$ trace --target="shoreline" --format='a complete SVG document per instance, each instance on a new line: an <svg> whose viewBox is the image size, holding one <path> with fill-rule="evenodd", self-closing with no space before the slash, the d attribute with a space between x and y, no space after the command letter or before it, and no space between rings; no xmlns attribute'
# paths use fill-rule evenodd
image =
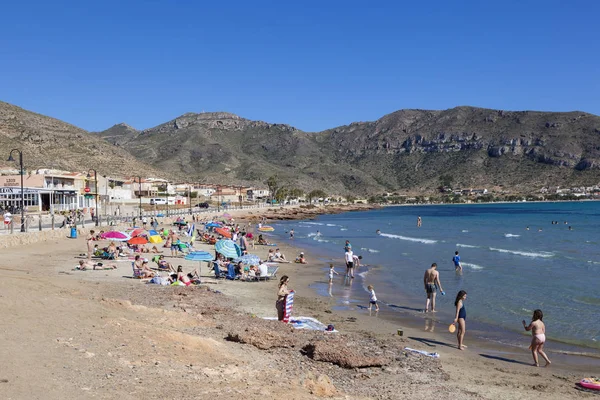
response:
<svg viewBox="0 0 600 400"><path fill-rule="evenodd" d="M116 263L119 269L108 271L71 271L85 245L85 237L40 242L35 249L22 245L5 250L2 265L4 278L1 282L0 315L8 326L0 336L5 344L0 350L0 356L14 367L1 373L7 398L77 399L82 398L183 398L217 396L234 399L294 398L311 399L316 397L365 399L378 398L398 398L427 399L440 394L450 398L478 399L483 398L523 399L541 395L550 399L580 398L594 395L578 392L573 385L592 371L588 365L563 365L562 356L553 356L552 368L529 367L531 354L499 348L481 348L473 341L467 351L457 351L454 336L403 324L403 336L397 336L398 323L388 320L383 312L378 316L355 310L337 310L337 300L320 296L311 285L326 278L317 252L307 251L309 264L281 264L277 277L288 275L296 295L293 314L314 317L326 324L334 324L339 333L303 332L277 322L264 321L261 317L275 316L276 281L257 282L215 281L203 263L201 270L204 283L197 287L167 287L145 284L131 278L131 260ZM278 246L292 260L302 248L288 240ZM197 267L199 263L170 257L166 249L167 260L188 270ZM420 356L404 350L405 346L440 354L439 360ZM307 356L305 342L318 349L319 343L325 343L330 352ZM258 246L250 252L265 257L270 246ZM199 244L196 249L212 251L212 246ZM341 366L337 362L346 362L355 367ZM32 344L23 349L23 339ZM29 385L34 377L38 385Z"/></svg>
<svg viewBox="0 0 600 400"><path fill-rule="evenodd" d="M393 325L398 325L399 330L405 327L419 331L423 331L423 324L432 331L437 330L434 336L437 340L456 341L455 337L447 332L447 327L452 317L448 317L447 312L439 312L435 314L425 313L418 308L421 304L414 298L405 296L404 300L396 304L380 303L380 316ZM484 350L489 348L498 351L515 352L530 356L527 346L530 340L530 335L507 329L487 323L477 321L469 323L466 340L478 343L477 347ZM550 348L546 350L549 354L564 355L575 358L568 363L574 366L580 366L587 363L579 358L591 358L590 366L600 369L600 352L595 348L579 343L572 343L548 338L548 343L558 345L558 349ZM368 294L363 286L364 278L360 275L365 270L355 271L355 280L360 285L348 294L349 304L334 304L338 311L361 314L366 311L361 307L368 306ZM330 259L340 264L342 258L313 249L307 249L292 243L285 243L280 245L278 241L278 247L288 247L298 253L303 250L309 259ZM321 273L316 271L312 277L307 277L302 283L311 288L316 298L327 298L321 287L314 287L320 284L325 284L325 280L320 278L325 276L325 262L319 269ZM371 267L367 269L369 276L377 275L379 268ZM510 336L511 342L500 341L506 335ZM339 281L342 277L335 277L333 281ZM394 328L390 328L390 332L395 332ZM420 300L425 301L425 296Z"/></svg>

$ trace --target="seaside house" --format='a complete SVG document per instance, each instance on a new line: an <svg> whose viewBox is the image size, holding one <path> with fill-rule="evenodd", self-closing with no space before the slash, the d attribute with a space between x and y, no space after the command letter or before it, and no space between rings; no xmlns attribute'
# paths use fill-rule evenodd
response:
<svg viewBox="0 0 600 400"><path fill-rule="evenodd" d="M26 211L31 212L54 212L81 209L95 207L95 196L89 196L90 192L96 194L95 181L87 181L87 173L69 172L46 169L40 169L26 172L23 177L23 193L21 193L21 176L17 174L0 175L0 204L4 207L20 207L22 195ZM90 188L87 197L85 191L86 185ZM100 180L99 176L98 187L100 188Z"/></svg>

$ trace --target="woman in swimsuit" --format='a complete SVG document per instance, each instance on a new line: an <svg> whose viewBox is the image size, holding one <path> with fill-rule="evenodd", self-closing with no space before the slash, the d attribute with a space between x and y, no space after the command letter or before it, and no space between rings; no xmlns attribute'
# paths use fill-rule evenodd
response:
<svg viewBox="0 0 600 400"><path fill-rule="evenodd" d="M291 292L288 288L289 278L285 275L281 277L278 290L278 297L276 303L276 307L278 315L278 320L281 321L284 319L285 311L285 304L286 296Z"/></svg>
<svg viewBox="0 0 600 400"><path fill-rule="evenodd" d="M453 322L454 324L458 323L457 335L458 343L458 349L462 350L468 346L463 345L463 341L466 330L466 310L463 303L467 296L467 291L462 290L457 293L455 302L456 310L456 314L455 318Z"/></svg>
<svg viewBox="0 0 600 400"><path fill-rule="evenodd" d="M531 344L529 348L532 352L534 362L533 366L539 367L537 352L544 358L546 362L546 366L550 365L551 362L543 350L544 344L546 340L545 333L545 325L542 320L543 318L543 312L539 309L534 310L532 319L531 323L527 327L525 320L522 321L524 327L526 331L532 330L532 339Z"/></svg>

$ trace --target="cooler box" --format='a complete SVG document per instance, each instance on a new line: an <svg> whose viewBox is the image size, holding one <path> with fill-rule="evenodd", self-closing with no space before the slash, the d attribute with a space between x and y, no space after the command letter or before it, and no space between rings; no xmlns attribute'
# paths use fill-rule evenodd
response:
<svg viewBox="0 0 600 400"><path fill-rule="evenodd" d="M71 233L70 238L77 238L77 228L71 228Z"/></svg>

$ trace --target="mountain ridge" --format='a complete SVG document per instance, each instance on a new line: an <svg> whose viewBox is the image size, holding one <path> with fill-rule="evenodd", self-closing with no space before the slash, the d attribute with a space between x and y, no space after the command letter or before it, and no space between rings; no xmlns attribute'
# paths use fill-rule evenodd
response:
<svg viewBox="0 0 600 400"><path fill-rule="evenodd" d="M281 184L306 190L318 188L337 194L365 194L396 190L410 193L435 191L440 184L440 176L450 176L455 186L470 187L502 187L508 190L531 191L544 186L562 186L599 183L600 179L600 117L584 112L505 111L465 106L442 110L403 109L385 115L374 121L355 122L318 132L306 132L289 125L250 120L228 112L186 113L149 129L138 130L124 121L100 132L89 132L56 119L33 113L0 101L0 145L26 147L30 166L70 169L102 168L111 173L153 175L171 179L211 183L263 185L269 176L277 175Z"/></svg>

